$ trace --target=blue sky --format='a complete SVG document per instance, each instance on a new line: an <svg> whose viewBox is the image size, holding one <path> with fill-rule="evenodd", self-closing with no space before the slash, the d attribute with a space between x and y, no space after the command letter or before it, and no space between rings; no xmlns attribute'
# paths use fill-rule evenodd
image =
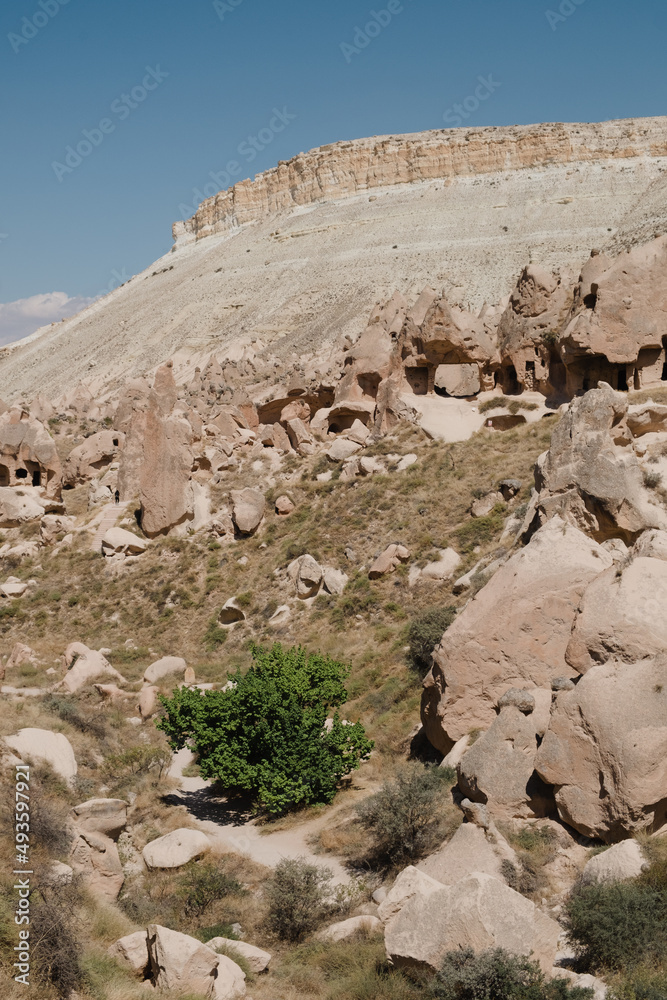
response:
<svg viewBox="0 0 667 1000"><path fill-rule="evenodd" d="M493 92L464 122L470 125L504 125L545 121L590 121L665 114L664 47L667 34L667 3L657 0L451 0L341 0L326 4L303 0L5 0L0 8L0 344L67 313L150 264L171 246L171 223L193 207L214 173L224 182L227 163L239 165L230 180L241 180L311 147L342 139L445 127L461 117L452 108L474 93L480 76L494 80ZM77 162L76 148L81 142L88 153Z"/></svg>

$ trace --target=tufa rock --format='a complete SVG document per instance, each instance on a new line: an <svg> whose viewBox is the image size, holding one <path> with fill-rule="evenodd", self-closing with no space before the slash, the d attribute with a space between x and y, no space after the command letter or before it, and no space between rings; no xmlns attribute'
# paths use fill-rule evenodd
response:
<svg viewBox="0 0 667 1000"><path fill-rule="evenodd" d="M167 834L152 841L144 847L142 854L146 865L151 869L168 869L181 867L190 861L201 856L211 848L211 842L205 834L195 830L184 828Z"/></svg>
<svg viewBox="0 0 667 1000"><path fill-rule="evenodd" d="M230 492L233 506L232 515L234 523L240 534L249 535L255 532L263 520L265 509L265 497L260 491L249 488Z"/></svg>

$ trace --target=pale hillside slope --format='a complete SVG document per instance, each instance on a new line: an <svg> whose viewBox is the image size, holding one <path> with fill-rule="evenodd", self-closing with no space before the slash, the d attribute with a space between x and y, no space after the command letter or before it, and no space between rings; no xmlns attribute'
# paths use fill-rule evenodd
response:
<svg viewBox="0 0 667 1000"><path fill-rule="evenodd" d="M325 354L346 332L356 338L374 304L398 289L412 299L425 284L444 287L450 300L477 308L507 296L523 266L531 259L547 267L577 270L592 248L647 239L664 229L664 173L667 168L667 118L657 118L589 125L555 125L449 130L336 144L304 154L203 204L191 222L175 226L178 243L174 250L91 308L0 352L0 395L8 402L42 392L54 398L81 379L97 394L176 355L176 373L212 355L238 357L254 343L256 353L294 360Z"/></svg>

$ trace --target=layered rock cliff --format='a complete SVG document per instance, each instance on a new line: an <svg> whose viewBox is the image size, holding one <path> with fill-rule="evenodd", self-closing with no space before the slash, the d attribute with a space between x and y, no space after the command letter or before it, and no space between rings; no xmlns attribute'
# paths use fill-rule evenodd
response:
<svg viewBox="0 0 667 1000"><path fill-rule="evenodd" d="M594 161L667 155L667 124L664 119L630 119L597 124L544 124L503 128L450 129L395 136L381 136L326 145L301 154L249 180L245 180L203 202L191 219L173 224L173 234L178 246L218 233L228 232L275 212L337 198L346 198L378 188L408 183L483 174L561 163L579 164Z"/></svg>

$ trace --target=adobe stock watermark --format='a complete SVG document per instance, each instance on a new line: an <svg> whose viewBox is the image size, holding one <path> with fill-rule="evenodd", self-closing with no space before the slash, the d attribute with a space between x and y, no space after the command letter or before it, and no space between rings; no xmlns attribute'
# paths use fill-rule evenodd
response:
<svg viewBox="0 0 667 1000"><path fill-rule="evenodd" d="M224 21L226 15L234 12L234 10L243 4L246 0L213 0L213 7L220 21Z"/></svg>
<svg viewBox="0 0 667 1000"><path fill-rule="evenodd" d="M359 55L369 46L373 39L379 36L382 32L405 8L401 0L388 0L386 7L378 11L372 9L369 13L369 20L363 27L356 25L352 43L340 42L340 49L347 63L351 63L354 55Z"/></svg>
<svg viewBox="0 0 667 1000"><path fill-rule="evenodd" d="M83 138L75 146L66 146L64 162L52 161L51 166L57 179L61 183L66 175L72 173L94 150L102 144L106 137L116 131L117 123L107 116L99 121L97 128L81 130ZM151 91L155 91L170 74L157 67L146 67L146 74L139 85L135 86L130 92L122 94L110 104L110 112L117 117L118 121L124 121L145 101Z"/></svg>
<svg viewBox="0 0 667 1000"><path fill-rule="evenodd" d="M459 127L478 110L481 104L485 101L503 85L499 82L494 80L492 74L486 77L478 76L478 84L473 93L469 95L460 103L455 104L443 114L443 120L452 127Z"/></svg>
<svg viewBox="0 0 667 1000"><path fill-rule="evenodd" d="M21 51L22 46L27 45L59 12L62 7L70 3L70 0L39 0L38 9L30 17L24 16L22 20L20 33L9 33L7 37L10 44L15 53Z"/></svg>
<svg viewBox="0 0 667 1000"><path fill-rule="evenodd" d="M545 11L545 15L551 27L552 31L556 31L559 24L567 21L586 0L562 0L557 11L549 9Z"/></svg>
<svg viewBox="0 0 667 1000"><path fill-rule="evenodd" d="M246 163L252 163L260 152L273 142L276 136L287 128L299 116L291 113L285 105L282 109L274 108L267 126L259 130L256 135L250 135L238 145L236 152ZM206 184L203 189L193 188L193 201L191 205L180 203L179 208L183 221L191 217L203 201L230 187L243 173L243 165L239 160L231 159L222 170L208 172L212 182Z"/></svg>

